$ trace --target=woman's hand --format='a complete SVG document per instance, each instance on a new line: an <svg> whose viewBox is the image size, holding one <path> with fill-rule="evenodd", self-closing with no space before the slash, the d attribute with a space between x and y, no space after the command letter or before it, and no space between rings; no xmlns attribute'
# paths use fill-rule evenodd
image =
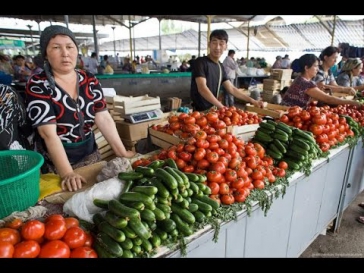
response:
<svg viewBox="0 0 364 273"><path fill-rule="evenodd" d="M127 158L131 158L135 156L136 154L136 152L132 151L126 151L125 155L122 155Z"/></svg>
<svg viewBox="0 0 364 273"><path fill-rule="evenodd" d="M345 90L347 94L355 96L356 94L356 90L352 87L347 87L349 88L345 88L347 89Z"/></svg>
<svg viewBox="0 0 364 273"><path fill-rule="evenodd" d="M74 191L76 191L82 188L82 183L87 183L86 179L80 175L74 172L70 172L63 176L61 180L61 184L62 190L66 191L67 190L71 192Z"/></svg>
<svg viewBox="0 0 364 273"><path fill-rule="evenodd" d="M264 108L264 102L263 101L259 101L255 100L254 102L253 100L253 105L256 107L260 108Z"/></svg>

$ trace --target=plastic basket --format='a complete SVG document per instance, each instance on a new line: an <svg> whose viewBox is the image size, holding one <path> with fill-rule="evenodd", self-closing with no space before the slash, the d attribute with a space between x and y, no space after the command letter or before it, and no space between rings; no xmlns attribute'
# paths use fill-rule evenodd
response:
<svg viewBox="0 0 364 273"><path fill-rule="evenodd" d="M35 205L40 195L39 180L40 182L40 168L45 160L42 155L36 152L28 150L9 150L5 151L0 151L0 220L15 211L21 211L25 210L29 207Z"/></svg>

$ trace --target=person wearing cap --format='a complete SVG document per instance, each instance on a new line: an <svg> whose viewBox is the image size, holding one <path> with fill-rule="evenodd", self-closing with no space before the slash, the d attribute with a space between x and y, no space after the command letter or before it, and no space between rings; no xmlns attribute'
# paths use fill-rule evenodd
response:
<svg viewBox="0 0 364 273"><path fill-rule="evenodd" d="M316 75L313 79L316 83L320 89L328 93L335 92L341 93L345 93L351 95L355 95L356 93L355 89L349 86L345 87L338 84L333 73L332 74L331 68L336 62L339 55L339 47L329 46L320 52L319 59L321 62L319 69Z"/></svg>
<svg viewBox="0 0 364 273"><path fill-rule="evenodd" d="M341 86L354 88L356 91L360 91L364 90L364 86L361 81L359 77L360 74L363 68L363 64L361 59L357 58L349 58L345 63L341 70L341 71L336 80L339 85Z"/></svg>
<svg viewBox="0 0 364 273"><path fill-rule="evenodd" d="M319 58L314 54L303 54L299 59L299 75L293 82L289 87L285 93L282 99L281 105L288 106L298 106L304 108L310 105L311 101L318 101L318 102L330 105L342 105L347 104L355 106L361 109L362 104L358 101L354 100L343 99L338 97L332 96L326 93L321 89L318 86L312 79L315 77L318 72L319 68Z"/></svg>
<svg viewBox="0 0 364 273"><path fill-rule="evenodd" d="M35 132L35 143L36 151L42 154L45 161L41 169L42 173L57 173L61 178L61 186L63 190L74 191L82 188L82 184L87 182L83 176L75 173L73 169L95 163L101 160L92 128L95 123L118 157L133 157L135 152L126 150L118 134L115 123L107 108L101 85L95 75L87 71L76 69L78 53L78 47L74 33L67 28L59 25L53 25L45 28L42 32L40 38L40 49L44 64L44 69L41 73L32 75L26 84L26 102L27 112Z"/></svg>
<svg viewBox="0 0 364 273"><path fill-rule="evenodd" d="M193 108L197 111L204 111L208 110L212 107L215 107L219 109L225 107L219 99L220 85L228 92L237 98L250 103L257 107L262 108L264 102L255 100L252 98L244 94L242 89L239 89L232 84L229 80L223 65L219 60L223 53L227 49L228 35L226 31L222 29L217 29L211 32L208 45L210 52L207 56L197 57L194 63L194 68L191 74L191 83L190 94Z"/></svg>

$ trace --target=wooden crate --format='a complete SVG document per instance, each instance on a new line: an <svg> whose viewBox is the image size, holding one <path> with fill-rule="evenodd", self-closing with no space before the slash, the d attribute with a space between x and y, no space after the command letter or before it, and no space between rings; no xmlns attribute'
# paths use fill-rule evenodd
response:
<svg viewBox="0 0 364 273"><path fill-rule="evenodd" d="M151 142L155 145L162 148L162 149L166 149L181 142L184 142L179 138L175 136L171 135L170 135L166 133L155 130L150 127L149 128L149 135L151 139Z"/></svg>
<svg viewBox="0 0 364 273"><path fill-rule="evenodd" d="M287 111L289 107L280 105L267 103L265 107L263 108L259 108L249 104L246 105L246 110L252 112L258 113L260 115L266 116L270 116L273 118L278 118L287 113L289 111Z"/></svg>
<svg viewBox="0 0 364 273"><path fill-rule="evenodd" d="M250 125L235 126L237 125L227 127L227 132L229 132L238 137L246 141L250 140L254 135L256 131L259 127L259 124L248 124Z"/></svg>
<svg viewBox="0 0 364 273"><path fill-rule="evenodd" d="M161 106L160 97L150 97L147 95L135 97L131 96L122 96L116 95L113 99L113 110L116 112L120 113L120 116L123 117L130 114L139 113L153 110L157 109L161 109Z"/></svg>
<svg viewBox="0 0 364 273"><path fill-rule="evenodd" d="M333 95L331 96L339 97L339 98L351 100L355 98L353 97L355 96L344 93L335 92L331 94Z"/></svg>

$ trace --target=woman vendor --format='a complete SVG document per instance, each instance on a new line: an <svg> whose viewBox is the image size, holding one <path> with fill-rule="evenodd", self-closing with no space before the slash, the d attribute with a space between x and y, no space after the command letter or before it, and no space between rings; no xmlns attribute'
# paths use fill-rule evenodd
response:
<svg viewBox="0 0 364 273"><path fill-rule="evenodd" d="M31 76L26 85L26 100L27 112L35 132L35 150L44 156L45 162L41 169L43 173L53 172L59 174L61 178L61 185L63 190L75 191L82 188L82 183L88 183L84 177L74 172L75 168L92 164L101 160L92 129L95 123L118 157L133 157L135 152L127 151L119 136L114 122L108 110L101 86L97 78L92 73L75 68L77 63L78 49L74 33L67 28L59 25L53 25L44 29L40 38L40 48L42 56L45 61L43 72Z"/></svg>
<svg viewBox="0 0 364 273"><path fill-rule="evenodd" d="M335 64L337 60L339 53L339 48L332 46L327 46L321 53L319 57L321 63L319 67L318 71L314 78L314 80L320 89L325 91L345 93L351 95L355 95L356 91L352 87L348 86L341 86L335 79L335 77L331 70L331 69Z"/></svg>
<svg viewBox="0 0 364 273"><path fill-rule="evenodd" d="M337 78L337 81L339 85L346 87L352 87L356 90L359 91L363 91L364 89L364 85L359 77L360 74L362 70L363 66L362 60L358 58L349 58L345 63L340 72Z"/></svg>
<svg viewBox="0 0 364 273"><path fill-rule="evenodd" d="M327 104L333 105L348 104L356 106L360 108L361 107L361 103L355 100L351 100L343 99L326 94L323 90L318 87L316 83L312 80L316 75L319 69L319 60L316 55L312 54L303 54L299 59L299 64L300 74L294 81L288 89L282 99L281 105L290 106L299 106L305 109L313 99Z"/></svg>

